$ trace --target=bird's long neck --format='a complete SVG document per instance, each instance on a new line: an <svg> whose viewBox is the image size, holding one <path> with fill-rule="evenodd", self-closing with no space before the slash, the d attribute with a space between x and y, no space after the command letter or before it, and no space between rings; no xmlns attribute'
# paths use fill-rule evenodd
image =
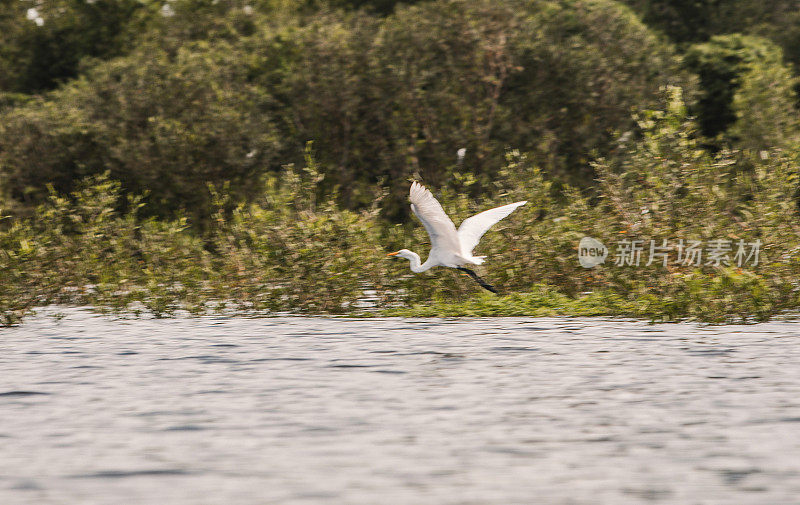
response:
<svg viewBox="0 0 800 505"><path fill-rule="evenodd" d="M421 264L421 259L419 255L411 251L411 258L409 258L411 271L417 273L423 272L433 267L432 261L429 259L425 263Z"/></svg>

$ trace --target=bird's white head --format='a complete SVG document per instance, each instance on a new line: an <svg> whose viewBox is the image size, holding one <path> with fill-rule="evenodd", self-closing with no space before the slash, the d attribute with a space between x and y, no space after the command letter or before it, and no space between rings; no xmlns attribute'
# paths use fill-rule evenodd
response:
<svg viewBox="0 0 800 505"><path fill-rule="evenodd" d="M404 258L411 260L414 256L417 256L413 252L407 249L401 249L399 251L387 254L387 256L394 256Z"/></svg>

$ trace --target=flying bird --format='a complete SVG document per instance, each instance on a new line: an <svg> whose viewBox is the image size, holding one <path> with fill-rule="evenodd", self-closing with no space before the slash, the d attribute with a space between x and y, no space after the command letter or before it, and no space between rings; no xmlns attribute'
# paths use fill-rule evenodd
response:
<svg viewBox="0 0 800 505"><path fill-rule="evenodd" d="M388 255L409 259L412 272L419 273L437 266L454 268L466 273L487 290L497 293L496 289L478 276L475 272L463 265L482 265L486 256L473 256L472 252L483 235L495 224L510 214L518 207L528 202L522 201L487 210L465 219L457 230L451 219L447 215L440 204L428 189L417 182L413 182L410 189L411 209L423 224L430 238L431 249L427 259L423 264L419 255L407 249L402 249Z"/></svg>

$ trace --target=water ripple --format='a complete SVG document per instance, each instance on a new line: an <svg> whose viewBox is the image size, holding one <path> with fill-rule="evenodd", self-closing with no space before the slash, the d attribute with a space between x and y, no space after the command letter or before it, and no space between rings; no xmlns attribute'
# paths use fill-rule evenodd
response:
<svg viewBox="0 0 800 505"><path fill-rule="evenodd" d="M0 335L0 504L31 505L157 503L161 505L193 505L198 503L308 505L323 504L440 505L527 504L578 505L733 503L740 505L800 504L800 324L789 321L740 326L650 325L641 322L582 318L422 319L238 318L116 319L62 306L60 321L43 313Z"/></svg>

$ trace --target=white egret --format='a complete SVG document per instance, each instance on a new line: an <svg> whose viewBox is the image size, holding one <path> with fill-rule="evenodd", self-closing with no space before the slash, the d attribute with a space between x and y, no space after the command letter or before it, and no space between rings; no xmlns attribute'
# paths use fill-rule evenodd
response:
<svg viewBox="0 0 800 505"><path fill-rule="evenodd" d="M484 288L495 293L498 292L474 272L462 265L481 265L484 261L486 256L473 256L472 252L483 235L495 224L510 214L518 207L528 202L522 201L487 210L465 219L457 230L455 226L431 192L419 183L413 182L410 189L411 209L423 224L430 238L431 249L427 260L422 264L419 255L407 249L402 249L388 255L409 259L412 272L419 273L437 266L455 268L468 274Z"/></svg>

